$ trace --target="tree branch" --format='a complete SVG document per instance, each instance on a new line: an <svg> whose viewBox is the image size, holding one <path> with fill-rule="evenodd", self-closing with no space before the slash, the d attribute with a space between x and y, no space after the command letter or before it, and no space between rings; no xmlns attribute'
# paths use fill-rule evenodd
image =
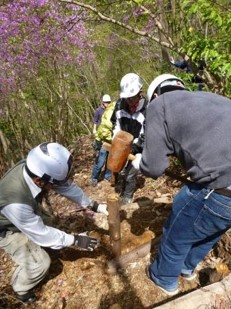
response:
<svg viewBox="0 0 231 309"><path fill-rule="evenodd" d="M142 31L140 30L125 24L124 23L114 19L106 16L100 12L94 7L90 5L76 1L68 0L58 0L61 2L77 5L91 11L98 16L99 16L100 19L117 25L131 32L139 35L144 37L148 37L150 40L154 41L164 47L171 48L173 47L173 44L171 39L169 37L168 39L170 42L171 43L162 41L157 37L152 35L145 31ZM156 24L159 30L163 31L162 26L157 20Z"/></svg>

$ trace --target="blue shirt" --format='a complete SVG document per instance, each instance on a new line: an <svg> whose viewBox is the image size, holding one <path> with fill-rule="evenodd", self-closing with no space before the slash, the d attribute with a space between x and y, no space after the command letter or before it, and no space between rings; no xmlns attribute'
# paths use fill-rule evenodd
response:
<svg viewBox="0 0 231 309"><path fill-rule="evenodd" d="M98 107L95 111L93 121L95 125L96 123L97 127L98 127L101 121L102 115L105 110L101 105L100 107Z"/></svg>

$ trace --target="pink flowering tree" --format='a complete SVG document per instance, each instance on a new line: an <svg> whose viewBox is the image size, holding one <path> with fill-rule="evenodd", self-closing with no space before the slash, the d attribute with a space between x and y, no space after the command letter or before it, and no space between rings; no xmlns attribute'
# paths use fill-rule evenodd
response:
<svg viewBox="0 0 231 309"><path fill-rule="evenodd" d="M65 7L57 1L47 0L18 0L10 2L8 5L1 6L0 15L0 38L1 42L0 47L0 81L2 98L10 92L17 90L26 81L37 74L38 69L49 59L53 59L57 63L63 63L74 62L77 64L90 56L91 47L88 40L88 33L83 20L83 14L78 6L69 5Z"/></svg>
<svg viewBox="0 0 231 309"><path fill-rule="evenodd" d="M92 50L93 45L89 37L89 33L84 21L85 15L81 8L70 4L66 5L52 0L17 0L1 6L0 13L0 122L0 165L9 167L14 161L23 157L32 146L45 140L55 140L67 144L81 131L83 125L87 128L82 114L87 116L90 112L83 108L78 108L77 96L81 97L79 90L79 85L83 85L86 78L81 73L86 63L91 63L93 57Z"/></svg>

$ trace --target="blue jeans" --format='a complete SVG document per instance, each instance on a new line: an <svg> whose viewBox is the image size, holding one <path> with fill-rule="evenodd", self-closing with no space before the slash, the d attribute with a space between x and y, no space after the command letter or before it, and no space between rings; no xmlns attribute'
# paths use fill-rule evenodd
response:
<svg viewBox="0 0 231 309"><path fill-rule="evenodd" d="M105 149L101 147L95 161L95 163L93 167L92 174L92 180L94 179L98 180L102 169L105 164L106 164L108 153ZM104 178L108 180L110 180L112 176L112 172L109 169L105 168Z"/></svg>
<svg viewBox="0 0 231 309"><path fill-rule="evenodd" d="M199 262L202 261L207 254L218 241L222 235L231 227L231 198L213 192L208 196L210 190L193 184L194 185L185 185L175 197L171 213L163 229L163 234L157 258L150 266L150 277L160 286L169 290L173 290L177 288L178 284L178 276L182 273L191 274Z"/></svg>

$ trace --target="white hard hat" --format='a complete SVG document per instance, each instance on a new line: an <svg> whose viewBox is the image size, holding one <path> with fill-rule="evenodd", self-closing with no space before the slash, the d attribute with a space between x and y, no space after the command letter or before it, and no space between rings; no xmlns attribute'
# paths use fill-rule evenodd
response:
<svg viewBox="0 0 231 309"><path fill-rule="evenodd" d="M147 98L148 102L150 102L154 94L159 86L161 87L173 85L171 86L178 86L182 88L184 88L184 82L179 78L171 74L161 74L152 81L148 88L147 93Z"/></svg>
<svg viewBox="0 0 231 309"><path fill-rule="evenodd" d="M111 98L108 94L104 94L106 95L103 95L102 100L104 102L111 102Z"/></svg>
<svg viewBox="0 0 231 309"><path fill-rule="evenodd" d="M53 142L46 142L37 146L31 150L28 154L26 161L26 169L29 175L31 174L39 177L46 182L57 184L61 184L67 180L70 173L73 161L71 154L65 147L57 143Z"/></svg>
<svg viewBox="0 0 231 309"><path fill-rule="evenodd" d="M140 89L142 88L143 84L140 77L137 74L133 73L128 73L121 79L120 86L120 98L129 98L134 96L139 93Z"/></svg>

